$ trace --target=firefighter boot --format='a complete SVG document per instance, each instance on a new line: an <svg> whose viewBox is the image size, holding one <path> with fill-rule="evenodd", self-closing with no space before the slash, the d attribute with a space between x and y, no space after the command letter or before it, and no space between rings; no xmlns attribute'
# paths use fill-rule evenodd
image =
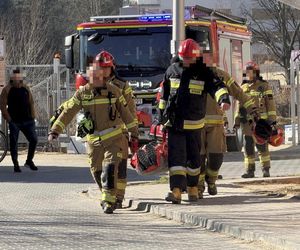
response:
<svg viewBox="0 0 300 250"><path fill-rule="evenodd" d="M247 169L245 173L240 177L244 178L254 178L254 169Z"/></svg>
<svg viewBox="0 0 300 250"><path fill-rule="evenodd" d="M270 177L270 175L269 168L266 167L262 169L263 175L263 177Z"/></svg>
<svg viewBox="0 0 300 250"><path fill-rule="evenodd" d="M189 202L194 202L198 201L199 198L198 193L198 187L187 187L188 198Z"/></svg>
<svg viewBox="0 0 300 250"><path fill-rule="evenodd" d="M112 214L115 208L115 205L110 203L111 202L103 201L101 202L101 206L102 208L104 213L107 214Z"/></svg>
<svg viewBox="0 0 300 250"><path fill-rule="evenodd" d="M205 190L205 174L200 174L198 184L198 199L203 199L203 194Z"/></svg>
<svg viewBox="0 0 300 250"><path fill-rule="evenodd" d="M180 188L173 188L171 193L170 191L165 198L165 200L173 203L174 204L180 204L181 202L181 192Z"/></svg>
<svg viewBox="0 0 300 250"><path fill-rule="evenodd" d="M198 199L203 199L203 194L205 190L205 184L203 183L200 184L199 182L198 187Z"/></svg>
<svg viewBox="0 0 300 250"><path fill-rule="evenodd" d="M210 177L207 175L205 177L206 184L207 182L208 191L209 195L215 195L217 194L216 179L218 178Z"/></svg>
<svg viewBox="0 0 300 250"><path fill-rule="evenodd" d="M123 207L123 203L122 205L123 200L117 198L115 205L115 208L118 209L122 209Z"/></svg>
<svg viewBox="0 0 300 250"><path fill-rule="evenodd" d="M215 183L208 183L208 191L209 195L217 195L217 188Z"/></svg>

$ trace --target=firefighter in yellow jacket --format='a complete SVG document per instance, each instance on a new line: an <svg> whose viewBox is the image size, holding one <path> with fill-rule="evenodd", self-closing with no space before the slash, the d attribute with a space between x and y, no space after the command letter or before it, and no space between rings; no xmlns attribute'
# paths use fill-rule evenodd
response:
<svg viewBox="0 0 300 250"><path fill-rule="evenodd" d="M208 188L208 193L211 195L216 195L217 193L216 181L218 177L219 170L223 162L223 155L226 150L226 141L224 127L224 113L214 99L208 95L207 97L205 121L205 126L202 131L201 140L202 138L201 153L201 169L198 186L199 192L199 198L202 198L205 187L205 181L207 182ZM250 97L243 93L241 88L228 73L216 67L211 67L214 74L224 82L229 94L241 102L246 110L251 114L257 116L257 109L254 104L254 101Z"/></svg>
<svg viewBox="0 0 300 250"><path fill-rule="evenodd" d="M137 124L129 110L126 101L119 88L112 83L116 80L110 76L113 63L113 59L109 53L103 53L101 58L97 61L94 61L92 65L88 68L87 73L89 79L89 83L77 90L73 97L64 104L64 109L52 126L48 139L50 141L56 138L79 111L83 109L85 113L85 119L79 124L78 129L82 128L87 132L88 152L91 169L91 172L102 193L102 199L101 203L104 213L112 213L115 207L116 197L117 169L123 157L122 145L123 127L124 122L131 135L130 141L136 145L138 135Z"/></svg>
<svg viewBox="0 0 300 250"><path fill-rule="evenodd" d="M259 111L261 119L265 119L270 125L276 123L276 111L275 102L273 98L273 92L271 86L265 81L260 77L260 72L259 67L255 62L250 62L246 64L246 72L247 82L243 83L242 88L244 92L248 95L254 99L256 107L259 107ZM270 170L270 155L267 142L261 145L260 144L256 144L253 138L252 133L252 129L247 122L248 116L248 112L242 107L238 108L238 113L235 120L235 126L237 127L241 126L244 137L244 160L246 171L241 177L244 178L253 178L255 170L255 150L254 148L255 144L257 148L260 161L262 167L263 177L269 177L270 175L269 168Z"/></svg>
<svg viewBox="0 0 300 250"><path fill-rule="evenodd" d="M118 166L118 172L116 196L116 208L122 208L122 203L125 195L125 191L127 183L127 168L128 150L129 144L128 146L129 133L125 125L123 129L122 142L120 145L122 149L122 158ZM120 78L116 73L114 69L115 65L111 66L111 72L110 76L112 77L113 81L110 82L118 87L121 91L125 99L128 108L133 117L136 124L139 124L136 116L136 107L135 102L133 98L133 93L132 89L129 85L128 82ZM110 53L101 51L95 58L95 62L99 62L104 54L108 55L112 58L114 57ZM138 148L137 141L135 141L136 145L130 145L134 148Z"/></svg>

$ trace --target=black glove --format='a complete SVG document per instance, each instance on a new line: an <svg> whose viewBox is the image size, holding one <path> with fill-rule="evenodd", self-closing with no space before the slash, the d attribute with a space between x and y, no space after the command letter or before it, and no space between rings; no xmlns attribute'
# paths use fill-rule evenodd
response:
<svg viewBox="0 0 300 250"><path fill-rule="evenodd" d="M275 121L271 120L267 120L267 121L270 126L274 126L278 123Z"/></svg>

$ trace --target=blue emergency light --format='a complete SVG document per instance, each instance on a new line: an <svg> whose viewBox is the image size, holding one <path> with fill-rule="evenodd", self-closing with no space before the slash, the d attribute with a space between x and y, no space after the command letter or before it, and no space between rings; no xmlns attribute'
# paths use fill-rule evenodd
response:
<svg viewBox="0 0 300 250"><path fill-rule="evenodd" d="M172 15L168 14L164 14L160 15L147 15L139 17L139 20L142 21L152 22L153 21L163 21L170 20L172 19Z"/></svg>

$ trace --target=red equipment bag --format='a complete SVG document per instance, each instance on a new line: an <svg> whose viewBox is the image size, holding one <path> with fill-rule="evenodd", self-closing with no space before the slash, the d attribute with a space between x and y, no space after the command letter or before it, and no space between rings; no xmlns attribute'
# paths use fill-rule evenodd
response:
<svg viewBox="0 0 300 250"><path fill-rule="evenodd" d="M157 139L163 139L164 134L165 135L167 139L168 135L167 137L167 131L166 133L163 129L163 125L158 123L158 122L155 123L153 123L150 128L150 136L154 136L152 137L156 140Z"/></svg>
<svg viewBox="0 0 300 250"><path fill-rule="evenodd" d="M154 141L142 146L138 150L133 156L131 160L131 165L136 171L139 175L145 175L158 174L162 172L166 172L168 169L168 151L166 139L166 137L164 134L162 142Z"/></svg>
<svg viewBox="0 0 300 250"><path fill-rule="evenodd" d="M136 113L139 125L141 125L143 127L150 127L151 125L152 120L151 115L143 111L137 111Z"/></svg>

